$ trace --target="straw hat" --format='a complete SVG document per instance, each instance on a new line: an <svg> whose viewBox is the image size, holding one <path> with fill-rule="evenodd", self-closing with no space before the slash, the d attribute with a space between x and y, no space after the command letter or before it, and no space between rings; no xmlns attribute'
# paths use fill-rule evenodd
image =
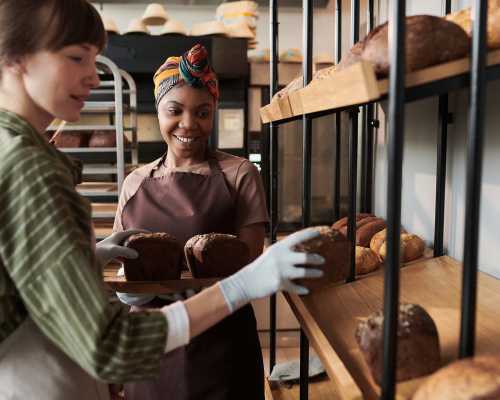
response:
<svg viewBox="0 0 500 400"><path fill-rule="evenodd" d="M134 33L138 33L149 34L148 28L147 27L143 22L141 19L136 18L131 20L125 33L126 34Z"/></svg>
<svg viewBox="0 0 500 400"><path fill-rule="evenodd" d="M283 62L299 63L302 62L302 55L300 50L296 48L290 48L281 53L279 57L279 60Z"/></svg>
<svg viewBox="0 0 500 400"><path fill-rule="evenodd" d="M147 6L142 17L142 22L146 25L163 25L168 20L168 16L164 8L161 4L156 3L152 3Z"/></svg>
<svg viewBox="0 0 500 400"><path fill-rule="evenodd" d="M102 15L102 19L105 30L109 33L114 33L118 34L120 33L116 24L116 23L113 18L110 17L105 15Z"/></svg>
<svg viewBox="0 0 500 400"><path fill-rule="evenodd" d="M227 25L226 24L227 35L228 33L229 37L235 38L239 38L254 39L255 37L254 33L250 30L247 24L243 22L235 24Z"/></svg>
<svg viewBox="0 0 500 400"><path fill-rule="evenodd" d="M225 25L220 21L210 21L194 24L192 27L190 35L192 36L215 35L227 35L227 31Z"/></svg>
<svg viewBox="0 0 500 400"><path fill-rule="evenodd" d="M176 34L187 35L187 31L184 25L179 21L171 19L169 19L163 26L159 34L161 35L172 34Z"/></svg>

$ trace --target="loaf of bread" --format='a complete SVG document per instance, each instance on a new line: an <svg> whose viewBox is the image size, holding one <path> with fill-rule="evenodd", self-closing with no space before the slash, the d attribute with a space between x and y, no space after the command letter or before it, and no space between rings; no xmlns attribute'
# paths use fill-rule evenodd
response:
<svg viewBox="0 0 500 400"><path fill-rule="evenodd" d="M469 53L470 40L466 32L456 24L439 17L427 15L406 16L406 73L464 57ZM379 26L369 33L366 37L361 55L362 59L370 62L374 67L377 77L388 77L389 69L388 38L388 23Z"/></svg>
<svg viewBox="0 0 500 400"><path fill-rule="evenodd" d="M242 241L235 236L227 234L213 233L208 234L198 235L188 240L184 247L184 251L189 270L195 278L202 278L223 277L228 276L239 270L250 262L250 255L248 246Z"/></svg>
<svg viewBox="0 0 500 400"><path fill-rule="evenodd" d="M386 223L383 219L376 217L370 214L356 214L356 245L364 247L369 247L370 241L374 234L382 230L386 227ZM343 235L348 236L348 229L347 216L332 224L332 228L337 227Z"/></svg>
<svg viewBox="0 0 500 400"><path fill-rule="evenodd" d="M166 233L157 232L159 233L142 233L133 235L128 238L124 244L126 246L136 250L139 254L138 258L134 259L125 259L124 264L124 270L127 281L155 281L179 279L183 265L183 252L182 246L176 238Z"/></svg>
<svg viewBox="0 0 500 400"><path fill-rule="evenodd" d="M369 248L358 246L356 246L355 251L355 256L356 274L360 275L369 273L377 269L380 265L380 260L378 256Z"/></svg>
<svg viewBox="0 0 500 400"><path fill-rule="evenodd" d="M339 231L327 226L318 226L305 229L313 229L319 231L320 235L312 239L296 245L294 249L299 252L317 253L325 258L325 263L321 266L311 266L315 268L323 269L324 273L323 277L316 279L312 279L298 280L298 283L309 288L314 289L330 283L342 281L348 276L349 270L349 243L344 235Z"/></svg>
<svg viewBox="0 0 500 400"><path fill-rule="evenodd" d="M417 400L496 400L500 399L500 355L489 355L465 359L454 362L436 372L426 380L417 390L412 399Z"/></svg>
<svg viewBox="0 0 500 400"><path fill-rule="evenodd" d="M87 133L80 131L71 131L62 131L55 137L54 141L54 145L59 148L71 148L86 147L87 143Z"/></svg>
<svg viewBox="0 0 500 400"><path fill-rule="evenodd" d="M402 262L409 262L422 257L425 249L425 242L418 236L414 234L410 234L403 232L400 236L400 255ZM385 260L387 254L386 233L386 228L372 237L370 244L370 248L383 260Z"/></svg>
<svg viewBox="0 0 500 400"><path fill-rule="evenodd" d="M89 141L89 147L116 147L116 133L112 131L105 131L95 130L91 135Z"/></svg>
<svg viewBox="0 0 500 400"><path fill-rule="evenodd" d="M398 343L396 371L396 381L402 381L426 375L432 373L441 366L439 339L436 325L428 313L419 305L401 303L399 309L399 316L397 333ZM369 316L366 320L359 323L355 333L355 337L365 360L370 369L374 381L380 386L383 374L383 327L384 317L382 311L378 311Z"/></svg>
<svg viewBox="0 0 500 400"><path fill-rule="evenodd" d="M487 46L492 49L500 47L500 0L489 0L488 5L488 10L487 41ZM472 28L471 8L466 8L446 16L446 20L453 22L460 26L467 34L471 38Z"/></svg>

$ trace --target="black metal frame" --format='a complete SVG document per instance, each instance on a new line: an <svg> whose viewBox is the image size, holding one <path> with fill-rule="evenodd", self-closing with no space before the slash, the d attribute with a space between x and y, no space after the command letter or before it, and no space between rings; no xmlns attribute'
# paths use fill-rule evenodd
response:
<svg viewBox="0 0 500 400"><path fill-rule="evenodd" d="M335 152L334 177L333 215L335 220L340 219L340 190L341 168L341 147L342 143L341 138L341 112L337 112L335 115L335 133L336 137ZM342 11L342 0L336 0L335 22L336 30L335 62L338 64L341 58L342 44L342 23L341 19Z"/></svg>
<svg viewBox="0 0 500 400"><path fill-rule="evenodd" d="M399 308L399 293L401 198L404 134L405 103L440 94L439 106L440 133L437 146L435 231L435 257L443 254L443 237L446 167L447 129L449 120L447 92L470 85L471 92L466 185L466 203L464 249L461 314L461 324L459 354L461 358L474 355L476 299L477 295L479 211L483 153L486 81L500 78L500 65L486 67L486 47L487 1L475 0L474 20L480 22L473 27L471 72L405 90L404 84L405 68L405 14L406 2L401 0L391 0L389 28L389 56L390 60L389 93L381 99L389 98L388 138L387 253L384 281L383 378L381 388L381 399L395 399L395 377L397 353L397 331ZM335 111L337 142L335 158L335 217L339 218L340 178L340 113L347 109L351 114L349 165L349 198L348 235L354 248L355 209L356 205L357 139L357 107ZM362 146L362 190L361 211L372 211L372 192L373 134L369 130L377 125L373 118L373 110L365 107L364 130ZM310 214L306 211L310 203L310 119L333 113L328 110L276 122L272 126L300 118L304 119L304 165L303 227L310 223ZM311 36L306 35L311 23L310 0L304 0L304 44L305 48L304 77L305 83L310 81L311 50ZM301 329L301 399L307 399L308 345L307 337ZM357 33L359 27L359 0L352 0L352 30L353 44L358 40ZM337 0L336 16L337 34L336 61L340 61L341 45L341 0ZM369 1L369 29L373 28L373 2ZM451 1L447 0L445 12L450 12ZM350 280L355 278L352 264Z"/></svg>

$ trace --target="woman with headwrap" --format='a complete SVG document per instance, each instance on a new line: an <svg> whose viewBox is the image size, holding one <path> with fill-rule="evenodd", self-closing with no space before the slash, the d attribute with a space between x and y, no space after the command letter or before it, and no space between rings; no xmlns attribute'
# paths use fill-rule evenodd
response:
<svg viewBox="0 0 500 400"><path fill-rule="evenodd" d="M165 156L131 173L124 182L114 226L115 231L137 228L166 232L174 236L183 243L194 235L214 232L234 234L248 245L253 261L262 251L266 224L268 219L263 188L258 170L248 160L218 151L213 152L208 148L207 141L212 132L215 112L219 94L217 78L208 62L207 53L203 46L197 45L180 57L169 57L154 75L156 105L161 133L168 147ZM127 399L154 400L164 399L175 400L196 399L211 400L255 400L264 399L263 379L264 375L261 353L252 306L247 305L194 340L187 346L164 356L162 363L162 372L159 378L151 381L126 384L125 391ZM137 308L161 307L173 300L165 296L142 296L118 293L122 301Z"/></svg>

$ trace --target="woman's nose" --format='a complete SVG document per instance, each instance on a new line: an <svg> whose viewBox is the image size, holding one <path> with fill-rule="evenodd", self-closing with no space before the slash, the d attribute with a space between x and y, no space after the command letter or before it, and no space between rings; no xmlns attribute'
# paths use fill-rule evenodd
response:
<svg viewBox="0 0 500 400"><path fill-rule="evenodd" d="M91 68L89 75L87 76L86 83L91 89L96 88L100 85L100 79L94 64L94 66Z"/></svg>
<svg viewBox="0 0 500 400"><path fill-rule="evenodd" d="M184 112L180 124L181 127L188 130L196 127L196 121L193 115L189 112Z"/></svg>

